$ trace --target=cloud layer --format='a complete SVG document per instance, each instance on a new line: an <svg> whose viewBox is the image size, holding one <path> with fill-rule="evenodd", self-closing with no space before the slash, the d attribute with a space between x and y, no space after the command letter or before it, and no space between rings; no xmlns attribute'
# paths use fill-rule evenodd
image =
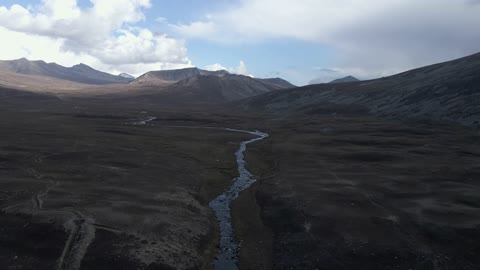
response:
<svg viewBox="0 0 480 270"><path fill-rule="evenodd" d="M250 72L247 67L244 61L242 60L238 63L240 64L236 67L227 68L218 63L210 65L205 66L205 70L211 71L215 71L224 70L228 71L229 73L243 75L247 76L254 77Z"/></svg>
<svg viewBox="0 0 480 270"><path fill-rule="evenodd" d="M256 44L273 44L280 42L299 41L310 44L318 44L319 50L327 49L334 52L334 56L329 55L329 65L315 64L308 70L304 69L274 70L298 82L320 77L330 80L332 76L352 75L363 79L388 75L408 69L459 57L480 51L480 32L477 28L480 23L480 0L295 0L236 0L231 6L223 5L210 14L196 14L200 21L172 24L158 13L150 20L172 31L175 37L149 30L145 11L153 6L153 0L89 0L90 5L80 7L77 0L42 0L31 6L0 6L0 32L1 42L0 59L11 59L23 57L57 62L63 65L72 65L82 62L99 69L114 73L126 72L137 75L150 70L180 68L192 66L184 40L201 39L228 45L232 43L234 49L243 43ZM243 62L238 67L225 69L235 73L251 75ZM179 12L183 11L185 3L177 3ZM207 49L205 57L211 56L216 53ZM314 52L310 51L302 57L308 58ZM225 68L218 64L207 68ZM334 69L336 73L326 72ZM247 59L251 64L255 60ZM266 74L273 71L261 71Z"/></svg>
<svg viewBox="0 0 480 270"><path fill-rule="evenodd" d="M145 20L144 9L151 7L150 0L117 0L113 5L111 1L97 0L90 0L91 6L87 8L80 8L75 0L43 0L40 5L33 7L27 7L16 5L10 7L0 6L0 35L2 39L2 48L12 48L0 54L1 58L11 58L18 55L58 62L67 65L71 65L82 62L113 72L125 71L137 75L150 69L172 68L192 66L183 40L178 40L163 34L155 34L148 29L135 27L135 24Z"/></svg>
<svg viewBox="0 0 480 270"><path fill-rule="evenodd" d="M377 0L241 0L240 4L220 13L209 15L205 20L171 26L175 31L189 38L197 38L226 43L249 43L275 39L294 39L329 46L336 51L336 68L360 77L382 76L410 68L459 57L479 51L480 35L478 28L480 24L480 5L478 0L393 0L389 1Z"/></svg>

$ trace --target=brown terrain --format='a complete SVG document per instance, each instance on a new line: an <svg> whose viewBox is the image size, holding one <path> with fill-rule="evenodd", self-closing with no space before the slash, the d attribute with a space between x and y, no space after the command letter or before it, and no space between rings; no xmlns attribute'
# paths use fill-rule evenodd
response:
<svg viewBox="0 0 480 270"><path fill-rule="evenodd" d="M84 253L81 269L142 269L148 266L169 265L179 269L207 268L215 254L214 244L216 224L207 203L224 190L235 175L235 163L233 154L239 142L249 136L231 132L218 130L174 128L179 125L209 125L213 120L192 119L173 113L155 112L159 119L146 125L135 125L146 116L139 111L107 112L88 107L88 112L83 108L73 110L60 106L58 111L45 111L14 108L2 112L1 154L0 158L2 223L11 225L2 228L0 246L0 261L11 269L55 269L63 252L67 252L64 265L57 269L76 269L75 264L79 262L75 255ZM74 233L79 236L80 244L69 244L68 238ZM82 250L76 250L91 241L90 245ZM68 245L76 247L73 251L67 250Z"/></svg>
<svg viewBox="0 0 480 270"><path fill-rule="evenodd" d="M10 269L212 269L219 241L219 229L209 202L226 190L238 174L234 153L251 135L220 129L224 127L270 133L270 137L249 145L246 154L247 166L258 181L239 195L232 205L235 238L239 247L239 269L479 269L480 205L480 136L477 129L480 59L474 56L376 80L319 85L284 90L256 79L232 75L195 75L163 86L131 84L83 87L61 92L63 80L57 89L48 90L43 77L22 88L17 77L1 76L0 100L0 265Z"/></svg>
<svg viewBox="0 0 480 270"><path fill-rule="evenodd" d="M96 70L84 64L76 65L72 67L66 67L53 63L47 63L43 61L30 61L27 59L23 58L21 59L6 61L0 61L0 71L5 72L28 75L53 77L58 79L71 81L79 83L96 85L119 84L123 84L131 82L133 79L121 76L117 76Z"/></svg>

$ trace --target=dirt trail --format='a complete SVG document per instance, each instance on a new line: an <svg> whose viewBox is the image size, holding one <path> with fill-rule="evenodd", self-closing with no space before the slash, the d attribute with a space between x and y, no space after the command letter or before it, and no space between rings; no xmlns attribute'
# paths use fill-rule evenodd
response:
<svg viewBox="0 0 480 270"><path fill-rule="evenodd" d="M31 215L62 216L71 216L64 225L65 230L69 232L69 236L65 244L65 246L61 256L58 261L58 270L76 270L80 269L81 262L89 246L95 237L95 231L97 227L101 228L105 227L95 223L93 219L86 217L78 211L66 209L46 209L43 207L44 203L44 199L59 183L49 179L34 169L28 168L22 169L34 178L46 182L46 188L41 192L34 195L31 199L31 211L27 210ZM10 212L22 211L21 208L25 209L25 205L29 204L29 201L27 201L4 207L1 211Z"/></svg>
<svg viewBox="0 0 480 270"><path fill-rule="evenodd" d="M97 229L110 231L116 233L122 232L115 228L97 223L91 218L74 209L44 209L44 199L59 183L45 178L42 174L32 169L25 169L28 173L36 179L47 182L45 189L31 198L31 214L54 216L58 215L70 217L63 225L69 235L57 265L57 270L79 270L83 259L87 251L89 246L95 238L95 232ZM234 239L231 218L231 204L238 196L240 192L246 189L257 180L252 175L246 168L246 162L243 156L248 144L267 138L270 135L257 131L250 131L227 128L211 127L181 126L167 126L174 128L200 128L222 130L245 133L257 136L258 137L241 142L239 148L235 154L238 168L239 176L234 179L231 187L225 192L209 203L215 214L220 227L221 242L218 251L215 263L215 269L238 269L237 264L238 257L237 252L238 246ZM6 207L2 210L15 211L25 207L28 201ZM138 121L130 124L137 125L145 125L158 118L154 117L149 117L144 120Z"/></svg>
<svg viewBox="0 0 480 270"><path fill-rule="evenodd" d="M89 218L84 217L82 214L76 211L72 211L70 212L76 216L69 221L64 225L70 232L69 238L68 238L61 256L58 262L58 270L76 270L80 269L81 263L85 254L86 254L88 247L93 241L95 237L95 233L96 227L94 224L94 220Z"/></svg>

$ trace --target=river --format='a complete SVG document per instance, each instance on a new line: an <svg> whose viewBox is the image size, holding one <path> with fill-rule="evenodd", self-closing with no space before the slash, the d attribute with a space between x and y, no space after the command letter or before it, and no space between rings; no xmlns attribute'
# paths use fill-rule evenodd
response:
<svg viewBox="0 0 480 270"><path fill-rule="evenodd" d="M244 154L247 148L247 145L267 138L269 135L265 133L257 131L250 131L231 129L226 128L227 131L241 132L255 135L258 137L245 141L241 142L239 149L235 153L239 175L239 176L233 179L231 187L226 191L210 202L209 205L214 211L220 228L220 243L215 262L215 270L233 270L238 269L237 265L238 257L238 246L234 238L234 234L232 226L231 207L232 202L236 199L241 192L251 186L256 180L252 174L247 170L245 158Z"/></svg>

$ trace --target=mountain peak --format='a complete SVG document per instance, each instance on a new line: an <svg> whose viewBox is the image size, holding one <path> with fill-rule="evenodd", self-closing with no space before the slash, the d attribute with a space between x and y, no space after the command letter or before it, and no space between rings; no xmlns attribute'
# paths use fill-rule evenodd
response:
<svg viewBox="0 0 480 270"><path fill-rule="evenodd" d="M153 83L156 81L178 82L197 75L208 75L217 76L221 77L229 73L226 71L209 71L200 69L196 67L190 67L186 68L171 70L165 70L151 71L139 77L136 81L138 83Z"/></svg>
<svg viewBox="0 0 480 270"><path fill-rule="evenodd" d="M336 79L329 82L328 81L327 83L325 78L320 78L314 79L309 82L309 85L322 84L326 83L329 84L336 83L353 82L358 81L360 80L352 76L347 76L345 77Z"/></svg>
<svg viewBox="0 0 480 270"><path fill-rule="evenodd" d="M122 73L117 76L125 78L130 79L135 79L135 77L127 73Z"/></svg>
<svg viewBox="0 0 480 270"><path fill-rule="evenodd" d="M415 69L391 76L378 79L370 80L366 83L324 84L311 85L286 91L279 91L271 94L246 101L245 107L256 108L278 114L300 111L311 113L325 113L331 110L341 111L348 107L348 114L354 112L369 112L373 114L382 116L454 121L464 125L479 128L480 119L478 91L478 86L480 82L480 53L455 60Z"/></svg>
<svg viewBox="0 0 480 270"><path fill-rule="evenodd" d="M20 59L8 61L0 61L0 71L9 72L20 74L28 75L45 76L76 82L87 84L94 84L98 85L107 84L121 84L130 82L134 79L130 78L121 77L96 70L89 66L82 63L71 67L66 67L53 63L47 64L44 60L32 61L25 58L20 58Z"/></svg>
<svg viewBox="0 0 480 270"><path fill-rule="evenodd" d="M358 81L360 80L352 76L348 76L338 79L334 80L328 83L336 83L353 82Z"/></svg>
<svg viewBox="0 0 480 270"><path fill-rule="evenodd" d="M89 66L83 63L81 63L76 65L75 65L71 68L75 68L90 69L94 69Z"/></svg>

